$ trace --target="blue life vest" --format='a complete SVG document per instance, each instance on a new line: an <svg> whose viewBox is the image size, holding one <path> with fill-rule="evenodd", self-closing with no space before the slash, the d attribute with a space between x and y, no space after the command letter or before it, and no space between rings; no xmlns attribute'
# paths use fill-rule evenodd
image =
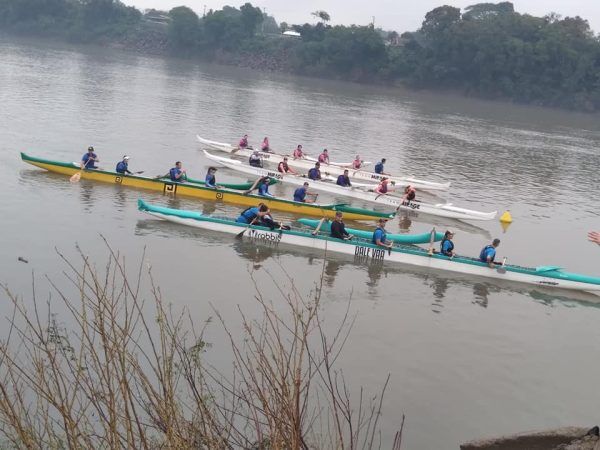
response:
<svg viewBox="0 0 600 450"><path fill-rule="evenodd" d="M374 167L375 173L380 174L382 174L384 170L384 165L382 162L378 162Z"/></svg>
<svg viewBox="0 0 600 450"><path fill-rule="evenodd" d="M128 165L126 162L122 161L120 161L116 166L116 172L119 173L123 174L127 172L125 171L128 171Z"/></svg>
<svg viewBox="0 0 600 450"><path fill-rule="evenodd" d="M170 169L170 179L173 181L178 181L176 182L183 181L183 177L176 178L182 172L180 168L175 167Z"/></svg>
<svg viewBox="0 0 600 450"><path fill-rule="evenodd" d="M89 169L93 169L97 168L95 165L95 160L97 156L94 152L90 155L89 153L85 153L82 158L82 162L84 163L84 168ZM94 160L90 159L93 156Z"/></svg>
<svg viewBox="0 0 600 450"><path fill-rule="evenodd" d="M440 252L446 256L450 256L454 248L454 245L452 241L448 239L444 238L441 242L440 247Z"/></svg>
<svg viewBox="0 0 600 450"><path fill-rule="evenodd" d="M351 184L349 179L350 178L343 175L339 175L337 179L337 180L336 184L340 186L345 187L351 186Z"/></svg>
<svg viewBox="0 0 600 450"><path fill-rule="evenodd" d="M487 262L487 258L491 255L491 260L493 263L495 256L496 252L495 248L491 245L488 245L482 249L479 257L480 261L485 262Z"/></svg>
<svg viewBox="0 0 600 450"><path fill-rule="evenodd" d="M321 178L320 174L320 170L316 168L311 168L308 173L308 177L312 180L318 180Z"/></svg>
<svg viewBox="0 0 600 450"><path fill-rule="evenodd" d="M373 234L372 243L376 245L377 245L377 240L379 239L381 243L385 243L386 241L386 235L385 230L378 226Z"/></svg>
<svg viewBox="0 0 600 450"><path fill-rule="evenodd" d="M294 201L300 202L304 202L306 195L306 188L302 187L300 187L296 189L294 193Z"/></svg>
<svg viewBox="0 0 600 450"><path fill-rule="evenodd" d="M207 174L205 180L205 185L209 187L216 187L216 178L214 174Z"/></svg>
<svg viewBox="0 0 600 450"><path fill-rule="evenodd" d="M267 183L264 182L259 185L258 192L259 195L270 195L268 191L268 183Z"/></svg>
<svg viewBox="0 0 600 450"><path fill-rule="evenodd" d="M257 207L250 207L252 208L248 208L242 212L236 221L236 222L250 224L257 216L258 218L259 208Z"/></svg>

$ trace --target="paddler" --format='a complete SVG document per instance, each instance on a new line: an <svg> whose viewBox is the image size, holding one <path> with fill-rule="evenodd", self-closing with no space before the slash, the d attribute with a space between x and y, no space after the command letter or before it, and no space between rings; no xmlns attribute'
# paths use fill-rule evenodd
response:
<svg viewBox="0 0 600 450"><path fill-rule="evenodd" d="M496 254L496 249L500 243L499 239L495 238L492 242L492 244L486 246L482 249L480 253L479 260L487 263L490 268L494 268L494 264L499 264L494 261Z"/></svg>
<svg viewBox="0 0 600 450"><path fill-rule="evenodd" d="M205 179L205 186L209 188L214 188L216 189L220 186L217 186L216 181L216 175L217 168L212 166L210 168L209 166Z"/></svg>
<svg viewBox="0 0 600 450"><path fill-rule="evenodd" d="M294 201L298 202L307 203L314 203L314 202L318 196L318 194L309 192L308 190L309 184L308 182L304 182L303 186L296 189L294 193ZM312 199L306 199L307 194L308 195L315 197Z"/></svg>
<svg viewBox="0 0 600 450"><path fill-rule="evenodd" d="M265 204L260 204L263 205L259 208L259 212L266 210L266 214L261 217L259 224L267 227L272 230L276 228L286 230L290 230L289 226L285 225L281 222L274 221L273 217L271 215L270 210Z"/></svg>
<svg viewBox="0 0 600 450"><path fill-rule="evenodd" d="M278 171L281 173L287 173L296 174L296 172L289 167L288 162L288 158L286 155L283 159L283 161L279 162L278 167Z"/></svg>
<svg viewBox="0 0 600 450"><path fill-rule="evenodd" d="M389 191L389 186L388 188L389 180L387 177L384 177L377 186L374 190L374 192L379 194L380 195L386 195Z"/></svg>
<svg viewBox="0 0 600 450"><path fill-rule="evenodd" d="M405 187L404 194L402 198L402 202L412 201L415 199L416 195L416 189L411 185L409 185Z"/></svg>
<svg viewBox="0 0 600 450"><path fill-rule="evenodd" d="M248 208L242 212L235 222L240 223L250 224L259 220L270 212L267 206L263 203L259 203L257 207Z"/></svg>
<svg viewBox="0 0 600 450"><path fill-rule="evenodd" d="M258 150L256 150L250 155L249 160L249 162L250 166L262 168L263 167L263 163L262 159L259 154Z"/></svg>
<svg viewBox="0 0 600 450"><path fill-rule="evenodd" d="M314 167L309 170L308 174L308 178L312 180L321 180L320 163L316 162Z"/></svg>
<svg viewBox="0 0 600 450"><path fill-rule="evenodd" d="M343 240L349 240L354 236L350 234L346 231L344 222L343 221L343 215L341 211L337 211L335 215L335 220L331 223L330 234L331 237Z"/></svg>
<svg viewBox="0 0 600 450"><path fill-rule="evenodd" d="M339 175L337 179L336 184L343 187L351 187L352 185L350 181L349 175L349 171L346 169L343 174Z"/></svg>
<svg viewBox="0 0 600 450"><path fill-rule="evenodd" d="M454 233L448 230L445 233L443 238L440 244L440 253L451 258L455 256L454 248L454 244L452 240Z"/></svg>
<svg viewBox="0 0 600 450"><path fill-rule="evenodd" d="M265 197L274 197L268 190L270 182L270 178L268 177L264 177L259 184L258 189L258 195Z"/></svg>
<svg viewBox="0 0 600 450"><path fill-rule="evenodd" d="M240 140L238 146L240 149L244 149L249 147L248 139L248 135L246 133Z"/></svg>
<svg viewBox="0 0 600 450"><path fill-rule="evenodd" d="M264 137L263 141L261 145L261 151L266 152L270 152L271 150L269 144L269 142L268 137Z"/></svg>
<svg viewBox="0 0 600 450"><path fill-rule="evenodd" d="M393 242L389 241L388 242L386 238L385 227L387 220L381 217L378 222L378 226L374 232L372 239L372 243L380 247L391 249L393 246Z"/></svg>
<svg viewBox="0 0 600 450"><path fill-rule="evenodd" d="M384 164L386 163L386 159L382 157L381 161L376 164L374 168L375 172L375 173L383 175L385 174L384 171Z"/></svg>
<svg viewBox="0 0 600 450"><path fill-rule="evenodd" d="M178 182L185 182L187 179L186 171L182 169L182 164L179 160L175 163L175 167L171 168L167 174L161 176L157 176L156 179L164 178L168 177L171 181Z"/></svg>
<svg viewBox="0 0 600 450"><path fill-rule="evenodd" d="M302 147L302 145L298 144L296 149L294 150L293 154L293 158L296 159L304 159L304 155Z"/></svg>
<svg viewBox="0 0 600 450"><path fill-rule="evenodd" d="M357 170L361 168L362 164L362 160L361 160L359 155L356 155L354 160L352 163L352 168Z"/></svg>
<svg viewBox="0 0 600 450"><path fill-rule="evenodd" d="M122 159L123 160L118 163L117 163L115 171L118 173L126 175L134 174L130 171L128 169L128 164L130 157L126 155L124 155Z"/></svg>
<svg viewBox="0 0 600 450"><path fill-rule="evenodd" d="M97 169L96 162L99 162L97 155L94 153L94 149L93 146L89 146L87 152L82 156L81 163L81 169Z"/></svg>
<svg viewBox="0 0 600 450"><path fill-rule="evenodd" d="M329 157L328 150L325 148L318 158L318 161L323 164L329 164Z"/></svg>

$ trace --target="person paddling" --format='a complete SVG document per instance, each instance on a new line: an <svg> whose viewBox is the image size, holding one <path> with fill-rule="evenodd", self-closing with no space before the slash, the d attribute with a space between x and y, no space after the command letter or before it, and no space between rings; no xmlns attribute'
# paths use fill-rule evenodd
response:
<svg viewBox="0 0 600 450"><path fill-rule="evenodd" d="M271 151L268 137L264 137L263 141L261 145L261 151L265 152L269 152Z"/></svg>
<svg viewBox="0 0 600 450"><path fill-rule="evenodd" d="M175 167L171 168L167 174L160 176L156 177L157 179L162 178L168 178L172 181L177 182L184 182L187 180L187 176L186 171L182 168L182 164L180 160L175 163Z"/></svg>
<svg viewBox="0 0 600 450"><path fill-rule="evenodd" d="M388 188L389 183L389 179L386 177L384 177L377 186L374 191L376 193L380 195L386 195L389 191L389 186Z"/></svg>
<svg viewBox="0 0 600 450"><path fill-rule="evenodd" d="M81 163L81 169L95 169L99 168L95 165L95 163L100 161L97 156L94 152L94 148L91 146L89 146L87 152L82 156Z"/></svg>
<svg viewBox="0 0 600 450"><path fill-rule="evenodd" d="M294 150L293 154L293 158L296 159L304 159L304 155L302 147L302 145L298 144L296 149Z"/></svg>
<svg viewBox="0 0 600 450"><path fill-rule="evenodd" d="M257 207L251 207L244 210L236 220L237 223L241 223L250 224L259 220L270 212L267 206L263 203L259 203Z"/></svg>
<svg viewBox="0 0 600 450"><path fill-rule="evenodd" d="M354 160L352 163L352 168L357 170L361 168L362 166L362 160L361 160L359 155L356 155Z"/></svg>
<svg viewBox="0 0 600 450"><path fill-rule="evenodd" d="M354 236L350 234L346 231L344 222L343 221L343 215L341 211L337 211L335 215L335 220L331 223L330 234L331 237L343 240L349 240Z"/></svg>
<svg viewBox="0 0 600 450"><path fill-rule="evenodd" d="M268 190L270 183L270 178L268 177L264 177L258 186L258 195L266 197L274 197Z"/></svg>
<svg viewBox="0 0 600 450"><path fill-rule="evenodd" d="M278 167L278 171L281 173L285 173L296 174L296 172L289 167L288 162L288 158L289 157L285 156L282 161L279 162Z"/></svg>
<svg viewBox="0 0 600 450"><path fill-rule="evenodd" d="M261 226L265 226L273 230L277 228L285 230L290 230L290 226L285 225L281 222L275 221L271 215L270 209L265 205L263 203L259 210L261 212L266 209L266 214L261 217L259 222Z"/></svg>
<svg viewBox="0 0 600 450"><path fill-rule="evenodd" d="M454 248L454 244L452 240L454 233L448 230L445 233L443 238L440 244L440 253L451 258L455 256Z"/></svg>
<svg viewBox="0 0 600 450"><path fill-rule="evenodd" d="M349 175L349 171L346 169L343 174L338 176L336 183L338 185L344 187L351 187L352 185L350 181Z"/></svg>
<svg viewBox="0 0 600 450"><path fill-rule="evenodd" d="M207 173L205 177L205 186L209 188L213 188L215 189L219 188L216 183L216 175L217 168L212 166L210 168L209 166Z"/></svg>
<svg viewBox="0 0 600 450"><path fill-rule="evenodd" d="M499 264L494 261L496 254L496 249L500 243L499 239L495 238L492 242L492 244L486 246L481 250L479 258L480 262L486 262L490 268L494 268L494 264Z"/></svg>
<svg viewBox="0 0 600 450"><path fill-rule="evenodd" d="M293 197L294 201L298 202L307 203L314 203L318 194L309 192L308 190L309 184L308 182L304 182L303 186L298 188L294 191L294 195ZM313 199L306 199L307 195L313 196Z"/></svg>
<svg viewBox="0 0 600 450"><path fill-rule="evenodd" d="M386 163L386 159L382 157L381 161L376 164L374 168L375 172L375 173L383 175L385 174L384 171L384 164Z"/></svg>
<svg viewBox="0 0 600 450"><path fill-rule="evenodd" d="M324 149L322 153L319 155L318 160L320 163L325 164L329 164L329 157L328 150L326 149Z"/></svg>
<svg viewBox="0 0 600 450"><path fill-rule="evenodd" d="M312 180L321 180L320 163L316 162L314 167L309 170L308 174L308 178Z"/></svg>
<svg viewBox="0 0 600 450"><path fill-rule="evenodd" d="M404 202L411 201L415 200L416 194L416 189L411 185L409 185L405 187L404 194L402 198L403 203Z"/></svg>
<svg viewBox="0 0 600 450"><path fill-rule="evenodd" d="M122 159L123 160L118 163L117 163L115 171L118 173L122 174L127 175L133 174L133 172L129 171L128 166L128 164L130 157L126 155L124 155Z"/></svg>
<svg viewBox="0 0 600 450"><path fill-rule="evenodd" d="M263 162L257 150L256 150L250 155L249 160L249 162L250 166L262 168L263 166Z"/></svg>
<svg viewBox="0 0 600 450"><path fill-rule="evenodd" d="M246 133L240 140L238 146L241 149L245 149L249 147L248 140L248 136Z"/></svg>
<svg viewBox="0 0 600 450"><path fill-rule="evenodd" d="M372 239L372 243L380 247L391 249L393 246L393 242L387 241L386 236L385 229L385 225L388 220L381 218L378 222L378 226L374 232Z"/></svg>

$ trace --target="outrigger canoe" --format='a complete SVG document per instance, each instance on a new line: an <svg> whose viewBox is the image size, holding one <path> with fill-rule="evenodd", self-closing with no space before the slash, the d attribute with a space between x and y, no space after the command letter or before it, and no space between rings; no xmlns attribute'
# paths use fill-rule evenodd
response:
<svg viewBox="0 0 600 450"><path fill-rule="evenodd" d="M407 176L399 176L383 175L359 169L352 169L350 164L331 163L327 164L321 163L321 172L336 177L344 173L344 170L349 170L349 177L353 179L366 181L372 184L378 184L384 177L389 179L393 185L402 186L412 185L416 188L430 191L443 190L448 190L450 186L450 182L441 183L423 180ZM241 149L230 145L206 140L197 135L197 139L202 143L214 149L232 154L249 157L256 150L248 149ZM298 159L294 159L288 156L288 164L292 169L305 172L314 167L316 161L314 158ZM282 161L284 156L274 153L257 151L263 160L263 161L275 165Z"/></svg>
<svg viewBox="0 0 600 450"><path fill-rule="evenodd" d="M81 171L81 178L124 186L158 191L171 195L179 195L246 206L255 206L261 202L267 204L271 209L309 216L334 218L336 211L342 211L348 220L375 220L381 218L393 218L395 213L379 212L361 208L354 208L344 204L314 204L296 202L289 200L274 198L269 198L251 194L245 194L229 189L215 189L191 183L179 183L168 180L132 175L124 175L114 172L99 170L81 170L70 162L60 162L34 157L21 153L22 160L35 166L57 173L70 176Z"/></svg>
<svg viewBox="0 0 600 450"><path fill-rule="evenodd" d="M281 173L276 170L271 170L258 167L254 167L236 160L215 155L204 150L204 154L209 160L238 172L260 177L268 176L285 183L302 186L307 180L310 184L309 188L333 194L383 205L407 211L414 211L441 217L468 220L493 220L498 212L482 212L454 206L450 203L442 204L429 204L418 201L404 201L398 196L378 194L364 189L364 187L342 187L330 181L320 181L310 180L304 177L287 173Z"/></svg>
<svg viewBox="0 0 600 450"><path fill-rule="evenodd" d="M140 210L160 219L197 228L237 235L244 230L243 238L258 243L271 245L288 244L324 251L353 255L357 261L364 262L375 260L382 262L388 261L439 270L454 272L493 279L516 282L547 288L556 288L591 292L600 295L600 277L595 277L566 272L555 266L543 266L532 268L508 264L494 268L474 258L459 256L452 258L436 253L430 254L425 249L411 245L398 245L388 251L373 244L368 240L357 238L347 241L336 239L321 233L316 235L302 230L271 230L264 227L239 223L227 218L221 218L203 215L197 212L167 208L149 204L140 199L137 206Z"/></svg>

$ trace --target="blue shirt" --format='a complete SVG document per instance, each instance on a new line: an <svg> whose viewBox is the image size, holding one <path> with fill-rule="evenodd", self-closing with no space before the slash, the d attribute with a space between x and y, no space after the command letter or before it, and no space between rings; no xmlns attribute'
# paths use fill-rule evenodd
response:
<svg viewBox="0 0 600 450"><path fill-rule="evenodd" d="M373 234L372 243L377 245L377 240L381 241L379 242L385 245L386 241L386 235L385 230L379 227L378 227Z"/></svg>
<svg viewBox="0 0 600 450"><path fill-rule="evenodd" d="M337 179L337 180L336 184L340 186L346 187L351 186L351 183L349 177L343 175L339 175Z"/></svg>
<svg viewBox="0 0 600 450"><path fill-rule="evenodd" d="M321 179L321 177L320 170L316 168L311 168L308 173L308 177L312 180L317 180Z"/></svg>
<svg viewBox="0 0 600 450"><path fill-rule="evenodd" d="M374 171L375 169L375 173L380 174L382 174L384 170L384 166L383 162L378 162L375 166Z"/></svg>
<svg viewBox="0 0 600 450"><path fill-rule="evenodd" d="M443 239L441 243L441 248L440 246L441 253L445 255L450 256L450 255L454 248L454 245L450 239Z"/></svg>
<svg viewBox="0 0 600 450"><path fill-rule="evenodd" d="M236 222L249 224L258 216L259 212L259 208L257 207L253 207L247 209L241 213L241 214L236 221Z"/></svg>
<svg viewBox="0 0 600 450"><path fill-rule="evenodd" d="M205 184L207 187L216 188L216 178L214 174L207 173L205 180Z"/></svg>
<svg viewBox="0 0 600 450"><path fill-rule="evenodd" d="M272 197L273 195L268 192L268 183L263 182L263 183L260 184L258 188L258 194L262 196Z"/></svg>
<svg viewBox="0 0 600 450"><path fill-rule="evenodd" d="M481 252L480 255L480 260L483 262L487 262L489 257L491 262L493 262L496 254L496 250L495 249L492 245L487 245L489 246L484 247Z"/></svg>
<svg viewBox="0 0 600 450"><path fill-rule="evenodd" d="M294 193L294 201L299 202L304 202L307 193L307 189L304 187L300 187L296 189Z"/></svg>
<svg viewBox="0 0 600 450"><path fill-rule="evenodd" d="M93 169L97 168L95 165L95 160L98 156L94 153L90 154L91 153L85 153L82 158L82 162L84 163L84 168L87 169ZM95 159L91 159L92 156Z"/></svg>
<svg viewBox="0 0 600 450"><path fill-rule="evenodd" d="M175 167L171 169L170 170L170 178L172 181L183 182L184 180L184 176L178 177L182 172L182 170L176 167Z"/></svg>
<svg viewBox="0 0 600 450"><path fill-rule="evenodd" d="M116 172L118 173L125 174L126 172L130 172L128 170L128 163L124 161L120 161L116 166Z"/></svg>

